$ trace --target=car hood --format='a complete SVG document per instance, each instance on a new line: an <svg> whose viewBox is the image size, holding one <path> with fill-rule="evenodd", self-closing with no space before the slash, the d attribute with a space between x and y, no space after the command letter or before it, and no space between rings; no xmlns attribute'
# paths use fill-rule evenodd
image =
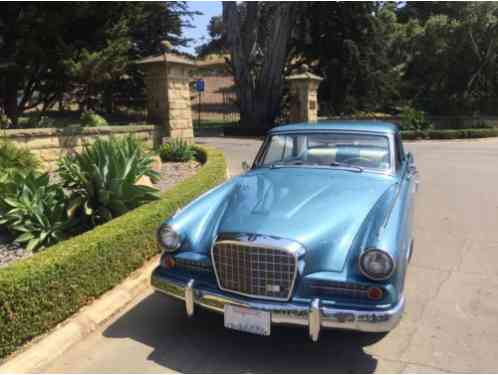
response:
<svg viewBox="0 0 498 375"><path fill-rule="evenodd" d="M238 232L268 235L295 240L306 248L306 270L315 272L323 270L340 272L343 268L355 238L366 219L382 196L388 195L394 182L392 177L369 173L360 173L342 169L294 168L266 168L257 170L236 178L231 182L234 184L229 201L219 223L218 233L231 233Z"/></svg>

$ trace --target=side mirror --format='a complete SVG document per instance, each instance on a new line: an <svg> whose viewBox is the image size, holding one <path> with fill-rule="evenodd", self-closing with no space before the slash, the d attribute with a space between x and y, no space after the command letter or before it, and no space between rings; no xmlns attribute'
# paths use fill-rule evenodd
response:
<svg viewBox="0 0 498 375"><path fill-rule="evenodd" d="M242 168L244 172L248 171L250 168L250 166L247 161L242 161Z"/></svg>

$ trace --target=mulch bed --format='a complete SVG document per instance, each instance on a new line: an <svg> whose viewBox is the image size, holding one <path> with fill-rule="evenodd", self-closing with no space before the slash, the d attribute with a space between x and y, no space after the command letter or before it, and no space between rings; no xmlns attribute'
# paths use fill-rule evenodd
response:
<svg viewBox="0 0 498 375"><path fill-rule="evenodd" d="M161 169L161 178L159 182L156 186L160 189L161 193L164 192L183 180L196 174L197 170L200 168L201 164L196 161L190 161L188 162L163 162Z"/></svg>
<svg viewBox="0 0 498 375"><path fill-rule="evenodd" d="M28 256L32 255L32 252L26 250L16 243L12 242L13 240L10 235L6 234L7 233L0 232L0 268L4 266L13 261L21 259Z"/></svg>
<svg viewBox="0 0 498 375"><path fill-rule="evenodd" d="M171 188L176 184L189 177L194 176L201 165L198 161L191 161L189 162L166 162L162 164L161 171L161 179L156 186L162 193ZM33 253L28 251L18 244L14 243L12 237L9 235L0 231L0 268L14 261L31 256ZM58 176L52 175L51 177L56 180Z"/></svg>

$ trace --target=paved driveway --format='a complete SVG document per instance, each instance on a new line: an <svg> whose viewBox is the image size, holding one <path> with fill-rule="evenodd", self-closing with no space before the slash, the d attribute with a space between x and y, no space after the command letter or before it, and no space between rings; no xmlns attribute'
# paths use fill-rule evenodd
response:
<svg viewBox="0 0 498 375"><path fill-rule="evenodd" d="M312 372L316 373L355 372L498 371L498 140L461 142L425 142L408 144L407 148L414 153L421 175L421 186L416 214L416 235L415 250L407 280L407 309L401 324L386 336L324 330L318 344L309 342L305 329L273 327L271 337L265 338L224 330L222 317L197 310L195 318L190 320L185 317L184 307L163 297L147 293L139 298L121 315L71 349L48 367L39 370L53 372L256 372ZM226 151L232 173L238 173L241 160L250 160L256 152L259 142L249 140L204 138L199 141L218 146Z"/></svg>

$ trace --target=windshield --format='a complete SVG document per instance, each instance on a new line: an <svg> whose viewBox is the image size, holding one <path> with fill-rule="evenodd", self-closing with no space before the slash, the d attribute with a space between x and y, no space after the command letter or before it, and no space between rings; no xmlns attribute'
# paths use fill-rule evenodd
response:
<svg viewBox="0 0 498 375"><path fill-rule="evenodd" d="M385 170L390 168L390 157L389 140L387 136L364 134L327 132L329 133L308 133L275 135L271 136L262 155L262 159L259 165L314 165L337 166L346 166L373 169Z"/></svg>

